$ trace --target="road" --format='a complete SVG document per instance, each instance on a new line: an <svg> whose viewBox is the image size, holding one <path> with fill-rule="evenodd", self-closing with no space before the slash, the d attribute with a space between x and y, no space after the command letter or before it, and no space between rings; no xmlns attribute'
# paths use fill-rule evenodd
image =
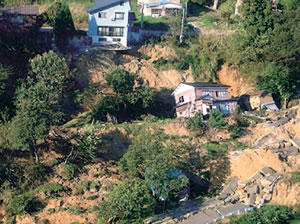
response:
<svg viewBox="0 0 300 224"><path fill-rule="evenodd" d="M226 216L229 214L238 210L241 210L249 208L249 207L250 206L239 203L233 205L218 207L212 210L212 208L201 211L198 213L181 222L183 224L203 224L212 223L215 219L219 217Z"/></svg>

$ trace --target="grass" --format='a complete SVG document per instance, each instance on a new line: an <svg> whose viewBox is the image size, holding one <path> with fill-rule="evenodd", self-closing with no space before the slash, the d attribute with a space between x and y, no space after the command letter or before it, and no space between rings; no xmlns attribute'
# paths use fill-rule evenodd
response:
<svg viewBox="0 0 300 224"><path fill-rule="evenodd" d="M62 192L66 190L67 189L63 186L57 183L50 183L43 185L36 188L35 191L37 192L41 192L47 195L47 196L51 196L56 195L60 192Z"/></svg>
<svg viewBox="0 0 300 224"><path fill-rule="evenodd" d="M213 14L206 14L200 18L199 23L205 28L214 28L216 23L220 20Z"/></svg>
<svg viewBox="0 0 300 224"><path fill-rule="evenodd" d="M148 16L144 16L144 28L145 30L156 31L168 31L169 29L168 22L168 18L166 17L152 18L154 17ZM132 24L137 25L141 24L141 13L137 12L136 15L137 20Z"/></svg>
<svg viewBox="0 0 300 224"><path fill-rule="evenodd" d="M208 151L212 153L219 153L226 152L228 148L228 145L226 143L222 144L220 144L216 142L208 142L210 143L206 143L202 145L203 148Z"/></svg>

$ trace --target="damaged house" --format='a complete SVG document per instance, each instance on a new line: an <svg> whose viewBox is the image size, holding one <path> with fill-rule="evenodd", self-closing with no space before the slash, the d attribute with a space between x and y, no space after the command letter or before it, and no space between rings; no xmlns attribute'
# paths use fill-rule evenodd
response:
<svg viewBox="0 0 300 224"><path fill-rule="evenodd" d="M218 83L198 82L192 83L180 83L178 87L174 91L172 94L174 96L176 104L176 113L177 117L193 117L197 112L201 112L203 115L207 115L213 110L218 110L226 115L230 114L234 112L238 102L238 98L231 98L228 92L229 86Z"/></svg>

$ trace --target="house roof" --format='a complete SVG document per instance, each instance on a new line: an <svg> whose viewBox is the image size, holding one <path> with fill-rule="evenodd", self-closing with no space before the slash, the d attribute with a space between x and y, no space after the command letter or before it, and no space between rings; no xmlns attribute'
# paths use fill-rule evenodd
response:
<svg viewBox="0 0 300 224"><path fill-rule="evenodd" d="M121 2L127 2L130 0L95 0L94 7L87 10L89 13L94 12L103 8L107 7L111 7L115 5L120 3Z"/></svg>
<svg viewBox="0 0 300 224"><path fill-rule="evenodd" d="M154 7L164 5L170 4L173 5L182 6L182 4L166 0L159 0L161 1L153 2L143 3L148 7Z"/></svg>
<svg viewBox="0 0 300 224"><path fill-rule="evenodd" d="M15 14L22 15L26 16L26 15L30 16L31 15L39 15L39 8L34 6L25 6L23 7L8 7L0 8L0 11L4 13L11 14Z"/></svg>
<svg viewBox="0 0 300 224"><path fill-rule="evenodd" d="M224 87L228 88L231 86L220 84L221 83L209 82L195 82L191 83L183 82L185 83L181 83L183 84L191 86L197 88L213 87Z"/></svg>
<svg viewBox="0 0 300 224"><path fill-rule="evenodd" d="M262 97L266 96L269 92L266 90L252 90L247 92L246 91L246 95L253 96L257 96Z"/></svg>

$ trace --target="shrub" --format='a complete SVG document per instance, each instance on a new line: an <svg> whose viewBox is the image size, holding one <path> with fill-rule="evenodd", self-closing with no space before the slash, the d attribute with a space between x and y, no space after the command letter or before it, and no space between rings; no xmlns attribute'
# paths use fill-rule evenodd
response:
<svg viewBox="0 0 300 224"><path fill-rule="evenodd" d="M41 204L33 194L32 192L20 193L13 192L9 192L7 196L4 200L4 207L6 214L8 217L18 215L22 215L28 213L32 213L38 211L40 208L40 204Z"/></svg>
<svg viewBox="0 0 300 224"><path fill-rule="evenodd" d="M72 206L74 207L69 207L67 210L68 212L74 215L79 215L84 213L87 212L87 209L86 209L82 207L76 206Z"/></svg>
<svg viewBox="0 0 300 224"><path fill-rule="evenodd" d="M289 223L289 221L293 219L294 214L293 213L289 208L282 206L264 206L261 210L256 210L248 214L244 215L240 217L233 218L230 222L230 224L239 224L258 223L264 224L285 223Z"/></svg>
<svg viewBox="0 0 300 224"><path fill-rule="evenodd" d="M154 65L156 69L160 69L160 68L168 63L168 60L165 59L161 57L159 59L153 62Z"/></svg>
<svg viewBox="0 0 300 224"><path fill-rule="evenodd" d="M99 215L100 222L107 222L109 219L111 222L130 223L142 223L142 220L148 216L152 215L154 211L155 202L154 198L150 195L149 188L141 180L135 179L131 179L123 182L117 186L110 192L108 196L108 200L100 204Z"/></svg>
<svg viewBox="0 0 300 224"><path fill-rule="evenodd" d="M184 61L179 61L175 62L175 69L180 71L183 70L188 70L189 68L189 63L188 63Z"/></svg>
<svg viewBox="0 0 300 224"><path fill-rule="evenodd" d="M224 114L218 110L212 110L209 116L208 124L210 127L221 128L227 125L227 123L224 119Z"/></svg>
<svg viewBox="0 0 300 224"><path fill-rule="evenodd" d="M204 124L203 116L201 112L197 112L194 117L190 118L188 118L186 124L188 129L193 130L193 131L198 129L202 129L206 127L205 122Z"/></svg>
<svg viewBox="0 0 300 224"><path fill-rule="evenodd" d="M99 147L99 145L101 142L101 136L96 134L94 129L95 129L93 125L89 125L89 126L85 128L82 132L80 132L75 136L74 137L78 143L78 144L73 147L75 147L74 154L72 157L72 160L75 161L77 160L83 163L83 164L87 164L96 161Z"/></svg>
<svg viewBox="0 0 300 224"><path fill-rule="evenodd" d="M241 137L244 133L245 132L244 128L240 125L241 124L237 122L237 123L234 124L229 126L229 129L231 133L230 132L230 137L234 139Z"/></svg>
<svg viewBox="0 0 300 224"><path fill-rule="evenodd" d="M69 180L73 179L74 178L76 173L79 168L80 167L76 164L72 163L66 163L68 164L64 164L62 165L63 169L63 172L62 170L61 175L64 179Z"/></svg>
<svg viewBox="0 0 300 224"><path fill-rule="evenodd" d="M36 188L35 191L37 192L41 192L48 196L55 196L60 192L62 192L66 190L66 188L61 185L57 183L50 183L43 185Z"/></svg>

